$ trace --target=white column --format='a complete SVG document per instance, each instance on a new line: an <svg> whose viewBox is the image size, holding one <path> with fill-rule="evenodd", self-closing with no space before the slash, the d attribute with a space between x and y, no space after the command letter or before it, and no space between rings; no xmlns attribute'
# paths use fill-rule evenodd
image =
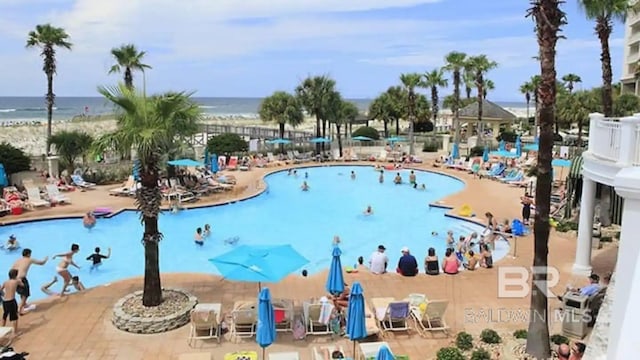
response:
<svg viewBox="0 0 640 360"><path fill-rule="evenodd" d="M640 167L629 167L620 171L614 181L617 193L624 198L621 234L616 270L616 284L614 292L607 358L612 360L629 358L630 354L638 354L640 347L637 334L640 333L640 306L640 267L638 263L640 252L640 243L637 238L640 231L640 182Z"/></svg>
<svg viewBox="0 0 640 360"><path fill-rule="evenodd" d="M441 149L448 153L449 151L450 140L451 136L449 135L442 135L442 139L443 149Z"/></svg>
<svg viewBox="0 0 640 360"><path fill-rule="evenodd" d="M620 151L619 158L616 165L623 167L631 166L636 160L638 146L637 141L637 134L638 125L640 125L640 117L635 113L634 116L621 118L620 121L621 126L620 141L619 145Z"/></svg>
<svg viewBox="0 0 640 360"><path fill-rule="evenodd" d="M580 207L580 213L578 233L575 262L573 266L573 274L587 276L592 272L591 261L592 240L593 232L593 223L595 203L596 187L596 182L583 175L583 183Z"/></svg>

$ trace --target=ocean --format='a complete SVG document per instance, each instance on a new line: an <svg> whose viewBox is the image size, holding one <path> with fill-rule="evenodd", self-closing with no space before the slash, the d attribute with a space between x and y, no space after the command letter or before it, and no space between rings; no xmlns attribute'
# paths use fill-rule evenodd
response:
<svg viewBox="0 0 640 360"><path fill-rule="evenodd" d="M44 97L0 97L0 122L36 122L45 121L47 116ZM229 98L195 97L194 100L200 104L203 114L211 116L224 117L257 118L257 111L263 98ZM113 108L102 97L57 97L53 115L54 120L68 120L78 115L99 115L113 113ZM372 99L348 99L356 104L361 111L366 111ZM524 108L526 104L518 102L497 102L500 106L512 108Z"/></svg>

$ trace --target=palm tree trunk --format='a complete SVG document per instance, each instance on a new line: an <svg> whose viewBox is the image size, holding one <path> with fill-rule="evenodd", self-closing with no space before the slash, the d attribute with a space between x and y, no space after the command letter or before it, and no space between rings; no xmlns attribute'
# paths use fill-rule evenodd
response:
<svg viewBox="0 0 640 360"><path fill-rule="evenodd" d="M342 157L343 150L341 136L341 125L336 123L336 134L338 142L339 148L339 156Z"/></svg>
<svg viewBox="0 0 640 360"><path fill-rule="evenodd" d="M399 136L399 119L400 118L396 119L396 136Z"/></svg>
<svg viewBox="0 0 640 360"><path fill-rule="evenodd" d="M409 95L409 135L410 147L409 154L414 156L414 133L415 111L415 102L416 102L414 90L410 88Z"/></svg>
<svg viewBox="0 0 640 360"><path fill-rule="evenodd" d="M596 31L600 40L601 46L601 55L602 75L603 83L602 96L603 110L605 117L609 117L613 115L612 84L612 76L611 59L609 43L609 39L612 29L608 17L599 17L597 20Z"/></svg>
<svg viewBox="0 0 640 360"><path fill-rule="evenodd" d="M582 138L583 126L583 122L582 117L579 117L577 122L578 128L577 141L577 145L580 150L582 149Z"/></svg>
<svg viewBox="0 0 640 360"><path fill-rule="evenodd" d="M282 140L284 138L285 128L285 124L283 123L279 123L279 136ZM280 152L283 153L284 153L284 144L280 144Z"/></svg>
<svg viewBox="0 0 640 360"><path fill-rule="evenodd" d="M141 188L137 193L137 197L136 201L142 212L142 219L144 227L143 243L145 250L145 266L143 296L143 306L159 306L162 302L162 292L159 265L159 248L158 244L162 237L158 227L158 219L161 196L158 186L158 172L146 170L141 175Z"/></svg>
<svg viewBox="0 0 640 360"><path fill-rule="evenodd" d="M459 118L460 96L460 71L454 71L454 105L455 109L453 109L454 121L454 144L458 144L460 140L460 122Z"/></svg>
<svg viewBox="0 0 640 360"><path fill-rule="evenodd" d="M388 124L388 120L383 120L383 122L385 138L388 138L389 137Z"/></svg>
<svg viewBox="0 0 640 360"><path fill-rule="evenodd" d="M48 139L50 139L52 135L52 122L53 108L55 101L55 95L53 91L53 73L46 73L47 77L47 93L46 97L47 115L47 137L46 154L50 155L51 144L49 143Z"/></svg>
<svg viewBox="0 0 640 360"><path fill-rule="evenodd" d="M322 137L325 138L326 138L326 129L327 121L324 119L322 119ZM325 142L321 143L322 150L325 151Z"/></svg>
<svg viewBox="0 0 640 360"><path fill-rule="evenodd" d="M125 70L124 74L124 78L125 86L130 89L133 89L133 78L131 69L128 67L126 67Z"/></svg>
<svg viewBox="0 0 640 360"><path fill-rule="evenodd" d="M436 124L439 110L438 97L438 92L437 87L433 86L431 88L432 105L433 115L433 121L434 127Z"/></svg>
<svg viewBox="0 0 640 360"><path fill-rule="evenodd" d="M534 138L537 138L538 136L539 116L540 112L539 105L538 93L538 89L536 89L536 92L534 96L534 103L535 107L534 120L533 134Z"/></svg>
<svg viewBox="0 0 640 360"><path fill-rule="evenodd" d="M316 137L321 137L321 121L318 115L316 113ZM319 143L317 143L316 146L316 152L319 154L321 152L321 148Z"/></svg>
<svg viewBox="0 0 640 360"><path fill-rule="evenodd" d="M530 112L530 100L527 100L526 103L526 119L527 125L529 124ZM522 132L522 122L520 125L521 129L520 129Z"/></svg>
<svg viewBox="0 0 640 360"><path fill-rule="evenodd" d="M551 354L548 322L547 273L550 225L549 218L552 183L552 169L551 165L553 144L554 108L556 93L556 80L557 76L555 66L557 35L563 22L564 16L560 8L560 0L537 0L531 12L536 21L536 28L539 47L541 74L541 83L538 91L540 103L540 130L535 201L536 205L534 228L534 255L533 264L534 272L532 281L529 325L526 352L534 358L541 359L550 358Z"/></svg>
<svg viewBox="0 0 640 360"><path fill-rule="evenodd" d="M478 145L480 145L483 140L484 134L483 135L484 130L482 125L483 107L483 80L482 76L479 76L478 81L477 95L478 107Z"/></svg>
<svg viewBox="0 0 640 360"><path fill-rule="evenodd" d="M466 87L465 92L466 90L466 97L467 99L471 99L471 95L472 89L471 87Z"/></svg>

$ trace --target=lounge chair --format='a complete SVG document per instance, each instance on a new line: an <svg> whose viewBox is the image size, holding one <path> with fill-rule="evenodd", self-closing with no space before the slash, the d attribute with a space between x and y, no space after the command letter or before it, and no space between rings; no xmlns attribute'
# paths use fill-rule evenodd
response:
<svg viewBox="0 0 640 360"><path fill-rule="evenodd" d="M372 298L371 301L376 319L380 325L382 331L409 331L408 321L410 317L410 303L407 301L397 301L393 298Z"/></svg>
<svg viewBox="0 0 640 360"><path fill-rule="evenodd" d="M47 184L46 187L47 195L49 199L49 202L70 204L70 201L68 197L60 193L58 187L54 184Z"/></svg>
<svg viewBox="0 0 640 360"><path fill-rule="evenodd" d="M299 360L300 358L299 353L297 352L283 352L271 353L272 352L268 353L268 360Z"/></svg>
<svg viewBox="0 0 640 360"><path fill-rule="evenodd" d="M11 327L0 327L0 346L7 346L11 345L11 343L14 337L14 328L10 326Z"/></svg>
<svg viewBox="0 0 640 360"><path fill-rule="evenodd" d="M227 166L226 157L227 156L222 155L218 157L219 172L220 171L225 170Z"/></svg>
<svg viewBox="0 0 640 360"><path fill-rule="evenodd" d="M72 182L77 186L84 189L89 189L95 187L96 185L95 183L87 182L83 179L81 175L71 175Z"/></svg>
<svg viewBox="0 0 640 360"><path fill-rule="evenodd" d="M46 201L41 198L39 189L36 187L27 187L26 189L28 197L28 203L34 207L50 206L50 202Z"/></svg>
<svg viewBox="0 0 640 360"><path fill-rule="evenodd" d="M224 356L223 360L258 360L258 356L257 352L253 351L240 351L238 352L228 353L224 355Z"/></svg>
<svg viewBox="0 0 640 360"><path fill-rule="evenodd" d="M311 359L314 360L326 360L325 353L329 353L329 358L331 358L331 354L336 351L338 351L344 355L345 355L344 349L340 346L334 345L326 345L324 346L316 347L312 347L311 352Z"/></svg>
<svg viewBox="0 0 640 360"><path fill-rule="evenodd" d="M237 170L238 168L238 157L236 156L231 156L229 159L229 164L228 162L227 169L230 170Z"/></svg>
<svg viewBox="0 0 640 360"><path fill-rule="evenodd" d="M221 304L217 303L210 303L208 304L199 304L191 311L190 318L190 332L188 340L188 344L191 346L197 340L212 339L216 338L220 343L220 322Z"/></svg>
<svg viewBox="0 0 640 360"><path fill-rule="evenodd" d="M521 171L516 171L516 172L504 177L505 178L503 178L499 180L505 183L516 182L517 182L522 180L524 176L524 172L520 170Z"/></svg>
<svg viewBox="0 0 640 360"><path fill-rule="evenodd" d="M387 161L387 151L383 149L383 150L380 151L380 153L377 158L378 161L385 162Z"/></svg>
<svg viewBox="0 0 640 360"><path fill-rule="evenodd" d="M303 314L304 320L306 327L306 335L332 335L333 333L329 323L324 323L320 321L321 314L324 306L330 306L332 310L333 306L328 303L325 305L319 302L309 303L311 302L305 302L303 305Z"/></svg>
<svg viewBox="0 0 640 360"><path fill-rule="evenodd" d="M254 303L243 301L234 303L234 309L231 314L232 315L231 334L231 338L251 338L256 334L257 320L257 310Z"/></svg>
<svg viewBox="0 0 640 360"><path fill-rule="evenodd" d="M201 352L197 353L189 353L181 354L178 358L178 360L212 360L212 354L208 352Z"/></svg>
<svg viewBox="0 0 640 360"><path fill-rule="evenodd" d="M436 331L442 331L447 335L449 328L444 318L446 310L448 306L448 300L431 300L426 303L426 308L422 311L421 306L413 307L411 309L411 314L416 322L417 328L421 335L426 335L426 333Z"/></svg>
<svg viewBox="0 0 640 360"><path fill-rule="evenodd" d="M129 176L128 180L127 181L123 186L109 190L109 194L111 195L120 196L128 196L133 194L131 193L135 193L136 189L136 184L135 180L133 176Z"/></svg>

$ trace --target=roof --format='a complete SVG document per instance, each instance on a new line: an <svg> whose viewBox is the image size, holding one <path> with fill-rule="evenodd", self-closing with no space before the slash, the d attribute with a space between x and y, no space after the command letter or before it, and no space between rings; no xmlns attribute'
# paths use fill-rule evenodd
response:
<svg viewBox="0 0 640 360"><path fill-rule="evenodd" d="M484 99L482 105L483 103L483 119L492 119L507 120L509 121L517 119L516 115L506 110L497 104L490 101ZM459 116L462 118L471 118L476 119L478 116L478 102L476 101L470 104L463 108L459 110Z"/></svg>

